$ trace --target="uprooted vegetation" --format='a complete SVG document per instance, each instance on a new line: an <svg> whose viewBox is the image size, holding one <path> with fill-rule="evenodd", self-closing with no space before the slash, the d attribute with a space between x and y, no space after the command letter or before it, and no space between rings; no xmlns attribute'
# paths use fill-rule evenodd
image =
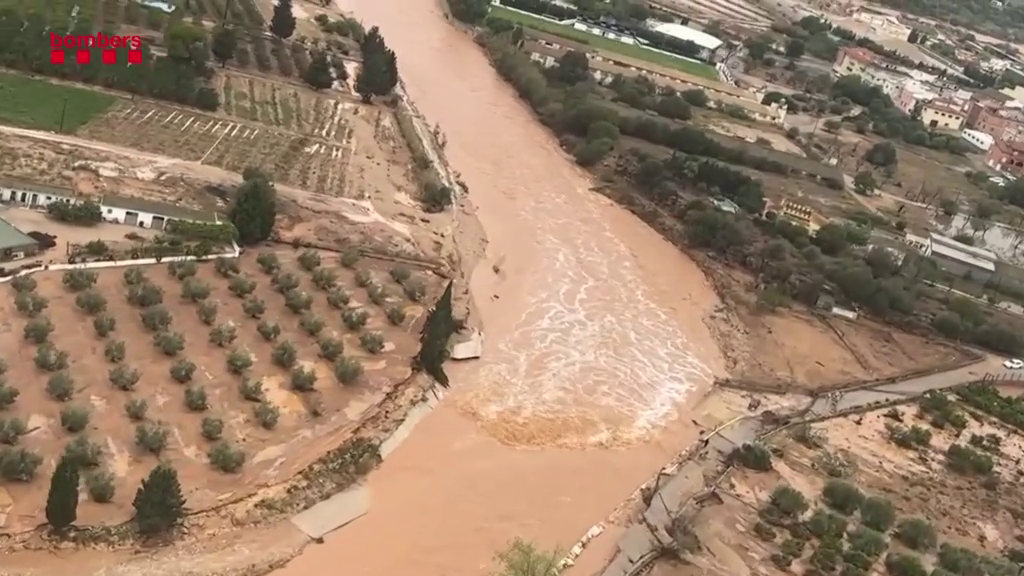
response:
<svg viewBox="0 0 1024 576"><path fill-rule="evenodd" d="M991 385L977 384L958 389L958 396L931 392L914 403L811 425L798 425L768 438L764 445L748 444L734 454L738 464L718 489L721 504L701 508L688 524L701 547L684 555L685 563L661 562L652 573L658 576L702 574L727 576L750 573L861 576L869 574L900 576L1016 576L1021 556L1017 526L1024 517L1024 494L1019 487L1024 441L1011 423L1024 405L1017 398L1004 396Z"/></svg>
<svg viewBox="0 0 1024 576"><path fill-rule="evenodd" d="M418 326L426 312L421 301L437 295L439 280L432 274L374 261L309 251L249 253L238 260L225 259L90 271L42 272L11 283L8 315L14 327L5 334L8 353L0 381L0 482L14 503L3 527L16 532L35 526L42 516L52 457L63 452L80 465L88 499L79 508L77 525L113 525L128 519L135 487L155 461L168 458L179 471L192 510L199 511L221 501L228 494L235 498L254 493L258 487L287 480L331 447L344 443L353 424L384 398L393 384L409 377L409 359L416 353Z"/></svg>

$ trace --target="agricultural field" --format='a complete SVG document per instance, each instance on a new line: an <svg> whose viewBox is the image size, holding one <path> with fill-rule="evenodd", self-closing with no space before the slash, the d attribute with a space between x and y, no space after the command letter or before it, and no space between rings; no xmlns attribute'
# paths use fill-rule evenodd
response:
<svg viewBox="0 0 1024 576"><path fill-rule="evenodd" d="M1021 559L1018 524L1024 515L1024 497L1019 486L1024 441L1019 435L1021 401L1000 396L990 385L972 385L961 397L932 392L912 404L792 428L769 438L764 445L750 445L716 492L716 497L678 523L678 533L689 536L684 562L660 561L650 573L655 576L763 574L815 574L917 576L1016 576ZM1009 426L979 411L992 412L1013 425Z"/></svg>
<svg viewBox="0 0 1024 576"><path fill-rule="evenodd" d="M115 103L116 98L107 94L66 85L62 85L9 73L0 73L0 123L24 128L45 130L56 132L62 130L73 131L103 113Z"/></svg>
<svg viewBox="0 0 1024 576"><path fill-rule="evenodd" d="M135 486L161 458L171 460L180 472L191 510L201 510L287 479L344 440L349 430L394 384L410 375L410 359L415 353L425 304L439 294L438 279L427 273L357 257L292 251L247 253L239 260L37 274L6 285L6 328L0 336L5 348L3 381L0 390L0 533L32 529L42 520L48 477L63 451L80 461L89 499L79 507L78 525L115 524L129 519Z"/></svg>
<svg viewBox="0 0 1024 576"><path fill-rule="evenodd" d="M767 30L774 19L767 11L753 3L742 0L665 0L654 4L667 7L673 10L688 14L702 21L719 21L724 24L737 25L756 30Z"/></svg>
<svg viewBox="0 0 1024 576"><path fill-rule="evenodd" d="M593 48L633 58L674 69L690 74L717 81L717 73L713 67L703 63L688 60L638 46L623 43L551 21L493 4L490 9L490 14L536 30L583 43Z"/></svg>

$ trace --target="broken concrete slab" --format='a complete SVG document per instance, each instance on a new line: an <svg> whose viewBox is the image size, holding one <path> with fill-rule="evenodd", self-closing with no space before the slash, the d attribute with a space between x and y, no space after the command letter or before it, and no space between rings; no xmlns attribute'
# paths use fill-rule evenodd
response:
<svg viewBox="0 0 1024 576"><path fill-rule="evenodd" d="M473 329L465 340L459 341L452 345L450 358L454 360L462 360L475 359L481 357L483 350L483 345L484 337L482 333Z"/></svg>
<svg viewBox="0 0 1024 576"><path fill-rule="evenodd" d="M356 486L342 492L292 517L291 522L311 539L321 539L327 534L353 521L366 514L370 505L370 494L368 488L361 486Z"/></svg>

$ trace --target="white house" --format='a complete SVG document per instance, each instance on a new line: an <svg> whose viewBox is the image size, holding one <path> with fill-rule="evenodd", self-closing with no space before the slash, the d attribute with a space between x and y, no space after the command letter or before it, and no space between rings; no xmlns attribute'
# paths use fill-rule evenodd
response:
<svg viewBox="0 0 1024 576"><path fill-rule="evenodd" d="M961 133L962 138L974 146L984 151L988 151L994 144L994 137L986 133L974 130L965 129Z"/></svg>
<svg viewBox="0 0 1024 576"><path fill-rule="evenodd" d="M108 194L103 197L100 203L104 220L110 222L159 230L163 230L168 222L172 220L178 220L202 222L218 222L216 214L212 212L200 211L143 199Z"/></svg>
<svg viewBox="0 0 1024 576"><path fill-rule="evenodd" d="M47 204L58 201L73 201L75 195L71 189L40 184L9 178L0 178L0 202L24 205L33 208L45 207Z"/></svg>

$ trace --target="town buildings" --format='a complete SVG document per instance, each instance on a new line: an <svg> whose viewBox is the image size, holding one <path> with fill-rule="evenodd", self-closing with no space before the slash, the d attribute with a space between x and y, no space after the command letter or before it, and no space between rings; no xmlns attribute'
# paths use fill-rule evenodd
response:
<svg viewBox="0 0 1024 576"><path fill-rule="evenodd" d="M854 13L854 19L869 25L872 32L876 34L886 36L897 40L906 41L912 32L913 28L899 21L899 19L890 15L881 13L868 9L864 9Z"/></svg>
<svg viewBox="0 0 1024 576"><path fill-rule="evenodd" d="M987 166L999 172L1011 174L1015 177L1020 177L1024 176L1024 142L1013 140L996 139L993 144L987 152L985 162Z"/></svg>
<svg viewBox="0 0 1024 576"><path fill-rule="evenodd" d="M923 104L920 109L920 120L927 128L934 129L958 131L964 126L967 115L967 111L951 99L934 99Z"/></svg>

